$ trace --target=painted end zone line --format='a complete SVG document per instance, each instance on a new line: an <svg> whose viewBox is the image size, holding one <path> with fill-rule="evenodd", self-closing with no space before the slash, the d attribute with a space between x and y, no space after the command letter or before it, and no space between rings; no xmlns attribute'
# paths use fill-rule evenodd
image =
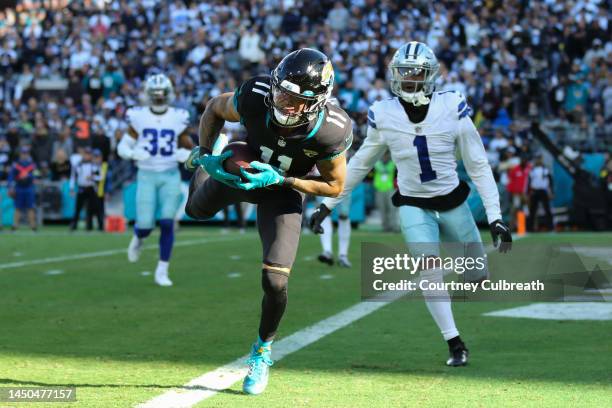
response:
<svg viewBox="0 0 612 408"><path fill-rule="evenodd" d="M203 400L213 396L219 391L229 388L235 383L243 379L247 372L246 361L249 355L245 355L236 360L192 380L180 389L169 391L145 403L136 406L140 408L185 408L190 407ZM274 344L273 355L274 360L279 360L288 355L303 348L369 314L390 303L390 301L384 302L361 302L341 312L280 340Z"/></svg>

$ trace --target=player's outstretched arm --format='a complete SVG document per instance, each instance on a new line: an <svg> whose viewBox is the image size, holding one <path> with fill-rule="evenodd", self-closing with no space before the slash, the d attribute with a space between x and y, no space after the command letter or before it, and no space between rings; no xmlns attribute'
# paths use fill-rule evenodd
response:
<svg viewBox="0 0 612 408"><path fill-rule="evenodd" d="M227 92L219 95L211 99L206 106L205 110L200 119L198 135L199 135L199 143L200 149L210 152L217 136L223 127L225 121L236 122L240 121L240 116L235 107L233 102L234 92Z"/></svg>
<svg viewBox="0 0 612 408"><path fill-rule="evenodd" d="M330 210L339 204L346 196L351 194L353 189L360 183L371 170L375 164L383 155L387 149L387 145L380 139L379 131L369 126L367 136L360 148L351 159L347 169L347 175L345 184L341 194L335 197L326 198L322 203Z"/></svg>
<svg viewBox="0 0 612 408"><path fill-rule="evenodd" d="M297 178L287 177L283 184L290 187L307 194L330 197L336 197L341 194L344 186L346 175L346 155L342 154L332 159L318 161L316 165L320 175L318 176L303 178Z"/></svg>

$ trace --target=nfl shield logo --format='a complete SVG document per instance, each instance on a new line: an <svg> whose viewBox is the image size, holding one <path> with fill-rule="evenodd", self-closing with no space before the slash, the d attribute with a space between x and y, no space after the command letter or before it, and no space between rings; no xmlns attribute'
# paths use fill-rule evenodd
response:
<svg viewBox="0 0 612 408"><path fill-rule="evenodd" d="M421 133L422 129L420 126L416 126L415 128L415 132L418 134Z"/></svg>
<svg viewBox="0 0 612 408"><path fill-rule="evenodd" d="M278 145L282 147L286 146L286 142L283 138L279 138L278 141Z"/></svg>

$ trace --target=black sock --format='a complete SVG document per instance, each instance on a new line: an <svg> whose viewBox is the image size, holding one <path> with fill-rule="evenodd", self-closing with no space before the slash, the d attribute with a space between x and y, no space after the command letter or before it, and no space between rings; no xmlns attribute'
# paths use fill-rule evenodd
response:
<svg viewBox="0 0 612 408"><path fill-rule="evenodd" d="M465 346L460 337L461 336L457 336L453 338L446 341L450 349L452 350L458 347L462 347L465 348Z"/></svg>

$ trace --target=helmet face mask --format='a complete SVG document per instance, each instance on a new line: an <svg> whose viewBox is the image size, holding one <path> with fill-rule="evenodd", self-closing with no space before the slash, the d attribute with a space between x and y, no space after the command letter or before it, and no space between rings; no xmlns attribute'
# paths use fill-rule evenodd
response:
<svg viewBox="0 0 612 408"><path fill-rule="evenodd" d="M282 126L297 126L306 123L315 118L321 105L321 102L325 102L327 98L321 97L300 95L290 91L286 86L281 86L289 84L279 84L273 83L271 90L270 103L273 110L274 119Z"/></svg>
<svg viewBox="0 0 612 408"><path fill-rule="evenodd" d="M271 74L271 87L266 102L270 110L272 120L277 125L283 127L295 127L304 125L315 119L324 106L331 94L333 87L333 69L331 63L323 53L315 50L306 48L295 51L285 57Z"/></svg>
<svg viewBox="0 0 612 408"><path fill-rule="evenodd" d="M425 44L421 43L411 42L399 48L394 55L389 66L391 81L391 89L394 94L407 102L416 106L425 105L430 102L430 96L433 92L435 88L435 82L439 75L439 64L433 52Z"/></svg>

